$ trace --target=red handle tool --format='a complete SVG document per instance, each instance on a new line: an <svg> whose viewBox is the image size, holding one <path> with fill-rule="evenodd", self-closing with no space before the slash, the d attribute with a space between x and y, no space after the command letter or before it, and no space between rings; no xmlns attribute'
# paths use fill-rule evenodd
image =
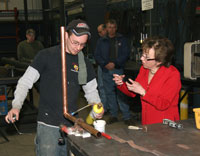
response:
<svg viewBox="0 0 200 156"><path fill-rule="evenodd" d="M101 132L101 135L110 140L111 139L113 138L107 134L103 132Z"/></svg>

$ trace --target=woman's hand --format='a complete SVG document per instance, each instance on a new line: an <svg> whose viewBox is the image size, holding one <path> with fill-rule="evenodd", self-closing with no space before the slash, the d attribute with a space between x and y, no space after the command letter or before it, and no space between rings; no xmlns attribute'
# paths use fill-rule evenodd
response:
<svg viewBox="0 0 200 156"><path fill-rule="evenodd" d="M123 78L126 76L124 75L113 74L113 78L114 76L113 80L115 81L116 85L122 85L123 83Z"/></svg>
<svg viewBox="0 0 200 156"><path fill-rule="evenodd" d="M126 83L128 90L139 94L143 96L147 93L146 92L144 88L140 85L141 84L137 82L132 80L132 79L129 78L129 80L128 78L129 82L126 82Z"/></svg>

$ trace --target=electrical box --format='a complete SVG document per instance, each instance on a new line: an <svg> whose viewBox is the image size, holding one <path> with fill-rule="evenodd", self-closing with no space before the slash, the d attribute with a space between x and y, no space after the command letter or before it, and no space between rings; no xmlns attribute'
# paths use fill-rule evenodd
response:
<svg viewBox="0 0 200 156"><path fill-rule="evenodd" d="M6 86L0 86L0 115L7 115L8 111L7 102L7 95Z"/></svg>
<svg viewBox="0 0 200 156"><path fill-rule="evenodd" d="M200 41L196 41L194 42L189 42L184 44L184 77L187 78L194 80L195 80L200 77Z"/></svg>

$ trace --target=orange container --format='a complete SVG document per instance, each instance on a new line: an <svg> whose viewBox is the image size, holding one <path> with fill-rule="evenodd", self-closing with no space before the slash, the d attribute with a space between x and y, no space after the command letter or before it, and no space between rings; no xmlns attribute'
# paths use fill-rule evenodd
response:
<svg viewBox="0 0 200 156"><path fill-rule="evenodd" d="M193 111L195 114L195 120L197 129L200 129L200 108L194 108Z"/></svg>

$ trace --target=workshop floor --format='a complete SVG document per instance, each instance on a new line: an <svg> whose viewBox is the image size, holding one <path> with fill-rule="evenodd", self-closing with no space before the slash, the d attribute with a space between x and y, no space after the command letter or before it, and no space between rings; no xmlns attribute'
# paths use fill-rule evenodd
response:
<svg viewBox="0 0 200 156"><path fill-rule="evenodd" d="M0 116L0 129L5 135L9 140L9 142L7 142L0 134L0 156L35 156L35 152L34 140L36 132L36 119L37 113L36 109L32 109L27 103L23 107L23 112L24 114L16 125L21 133L24 133L22 134L18 134L16 130L12 124L10 125L6 124L3 116ZM113 124L107 125L106 126L106 127L119 128L126 128L127 126L121 120L121 115L119 115L119 122ZM91 108L87 108L89 109L82 110L79 114L81 118L85 119L87 116ZM81 93L78 104L79 102L79 107L86 105L86 103L85 99ZM37 104L39 95L38 95L36 91L34 91L34 105L37 109ZM137 118L135 121L138 126L140 123L139 113L134 113L132 112L134 117ZM189 117L193 117L193 113L189 111ZM106 115L105 114L104 118L105 120L110 116Z"/></svg>
<svg viewBox="0 0 200 156"><path fill-rule="evenodd" d="M27 103L23 107L23 111L20 111L24 113L24 114L16 125L18 128L20 133L24 133L22 134L18 134L16 130L12 124L8 125L4 120L4 116L0 116L0 129L5 135L9 140L9 142L7 142L0 134L0 156L35 156L35 152L34 140L36 132L36 120L37 112L36 110L31 108ZM106 125L106 127L110 126L114 128L117 128L128 127L121 121L118 122L110 125ZM89 112L91 108L87 108L87 109L81 111L79 114L81 118L85 119L89 113ZM81 92L79 100L79 107L86 105L86 101ZM34 106L37 107L38 98L39 96L35 90L34 91ZM108 117L108 115L105 115L104 117L105 121ZM121 117L119 114L119 121Z"/></svg>

